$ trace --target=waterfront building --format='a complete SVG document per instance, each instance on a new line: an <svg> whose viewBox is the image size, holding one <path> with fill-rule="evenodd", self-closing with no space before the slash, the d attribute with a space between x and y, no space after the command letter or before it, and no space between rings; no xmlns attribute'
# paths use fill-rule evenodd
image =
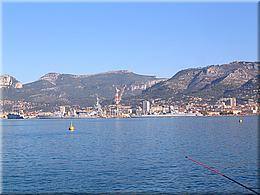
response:
<svg viewBox="0 0 260 195"><path fill-rule="evenodd" d="M138 116L142 115L142 108L140 106L134 109L133 110L133 114Z"/></svg>
<svg viewBox="0 0 260 195"><path fill-rule="evenodd" d="M230 98L230 104L231 108L235 108L237 104L236 102L236 98L234 97L232 98Z"/></svg>
<svg viewBox="0 0 260 195"><path fill-rule="evenodd" d="M161 114L159 113L163 112L163 106L157 105L155 105L151 107L150 112L154 114Z"/></svg>
<svg viewBox="0 0 260 195"><path fill-rule="evenodd" d="M145 100L144 102L143 100L143 109L142 110L144 115L150 114L150 102Z"/></svg>
<svg viewBox="0 0 260 195"><path fill-rule="evenodd" d="M64 116L66 112L65 113L65 109L66 111L65 106L60 106L60 112L62 116Z"/></svg>
<svg viewBox="0 0 260 195"><path fill-rule="evenodd" d="M237 102L235 97L231 97L233 98L221 98L219 101L220 104L223 105L224 110L226 108L235 108L237 106Z"/></svg>

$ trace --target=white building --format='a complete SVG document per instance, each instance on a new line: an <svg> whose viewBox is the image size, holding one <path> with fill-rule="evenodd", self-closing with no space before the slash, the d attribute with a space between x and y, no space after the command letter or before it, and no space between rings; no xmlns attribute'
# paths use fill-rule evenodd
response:
<svg viewBox="0 0 260 195"><path fill-rule="evenodd" d="M236 105L236 98L234 97L232 98L230 98L230 105L232 108L236 107L237 103Z"/></svg>
<svg viewBox="0 0 260 195"><path fill-rule="evenodd" d="M60 112L62 116L66 116L65 115L66 111L65 113L66 109L65 106L60 106Z"/></svg>

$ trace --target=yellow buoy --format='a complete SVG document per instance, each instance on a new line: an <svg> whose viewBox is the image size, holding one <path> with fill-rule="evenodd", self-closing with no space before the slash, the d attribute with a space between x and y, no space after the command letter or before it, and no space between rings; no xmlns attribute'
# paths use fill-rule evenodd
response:
<svg viewBox="0 0 260 195"><path fill-rule="evenodd" d="M75 127L73 125L71 121L69 128L70 131L74 131L75 129Z"/></svg>

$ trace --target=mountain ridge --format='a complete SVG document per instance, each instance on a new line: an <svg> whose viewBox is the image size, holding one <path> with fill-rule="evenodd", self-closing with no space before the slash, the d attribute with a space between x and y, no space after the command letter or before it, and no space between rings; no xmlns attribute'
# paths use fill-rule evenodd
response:
<svg viewBox="0 0 260 195"><path fill-rule="evenodd" d="M142 90L153 85L153 83L159 82L161 79L154 76L141 75L129 71L121 70L119 71L112 71L90 75L79 75L55 73L51 72L41 76L38 80L24 84L22 88L17 89L12 86L2 86L1 89L4 98L13 101L23 101L41 105L47 103L49 108L48 109L62 105L81 106L81 107L92 106L96 101L97 95L101 101L114 98L116 87L121 88L126 85L124 96L130 96L140 94Z"/></svg>
<svg viewBox="0 0 260 195"><path fill-rule="evenodd" d="M212 65L200 68L191 68L179 71L174 76L167 80L157 84L148 89L143 92L143 95L150 99L159 97L155 94L165 95L165 98L169 97L169 96L181 94L192 95L200 97L209 97L213 95L218 98L224 95L226 90L234 90L240 87L248 81L258 76L259 74L259 63L257 62L235 61L227 64L217 65ZM213 93L215 89L220 94Z"/></svg>
<svg viewBox="0 0 260 195"><path fill-rule="evenodd" d="M12 77L8 80L8 76L1 76L1 81L0 85L2 94L5 99L13 101L21 101L30 102L41 107L45 106L48 109L62 105L78 106L83 107L95 105L97 95L103 105L113 104L113 99L115 95L116 87L121 88L126 87L125 91L123 95L122 103L129 105L134 105L143 100L148 100L161 99L170 102L178 101L187 97L196 97L212 99L215 101L222 97L237 97L240 101L245 101L251 98L255 101L259 101L258 93L259 91L259 62L235 61L230 63L210 65L203 67L183 69L179 71L170 78L166 79L158 78L154 76L137 74L133 72L126 70L107 71L102 73L83 75L67 74L51 72L41 76L38 80L28 83L22 85L19 81Z"/></svg>

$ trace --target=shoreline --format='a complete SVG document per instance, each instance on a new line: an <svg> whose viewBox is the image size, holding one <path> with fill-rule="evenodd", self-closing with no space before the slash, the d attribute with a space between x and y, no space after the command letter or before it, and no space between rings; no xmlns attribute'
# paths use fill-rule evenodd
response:
<svg viewBox="0 0 260 195"><path fill-rule="evenodd" d="M0 120L59 120L63 119L66 120L87 119L128 119L153 118L164 118L189 117L241 117L260 116L260 114L236 115L201 115L183 114L179 114L177 115L147 115L141 116L123 117L80 117L65 117L61 118L57 117L51 117L39 118L35 117L29 118L16 119L0 118Z"/></svg>

